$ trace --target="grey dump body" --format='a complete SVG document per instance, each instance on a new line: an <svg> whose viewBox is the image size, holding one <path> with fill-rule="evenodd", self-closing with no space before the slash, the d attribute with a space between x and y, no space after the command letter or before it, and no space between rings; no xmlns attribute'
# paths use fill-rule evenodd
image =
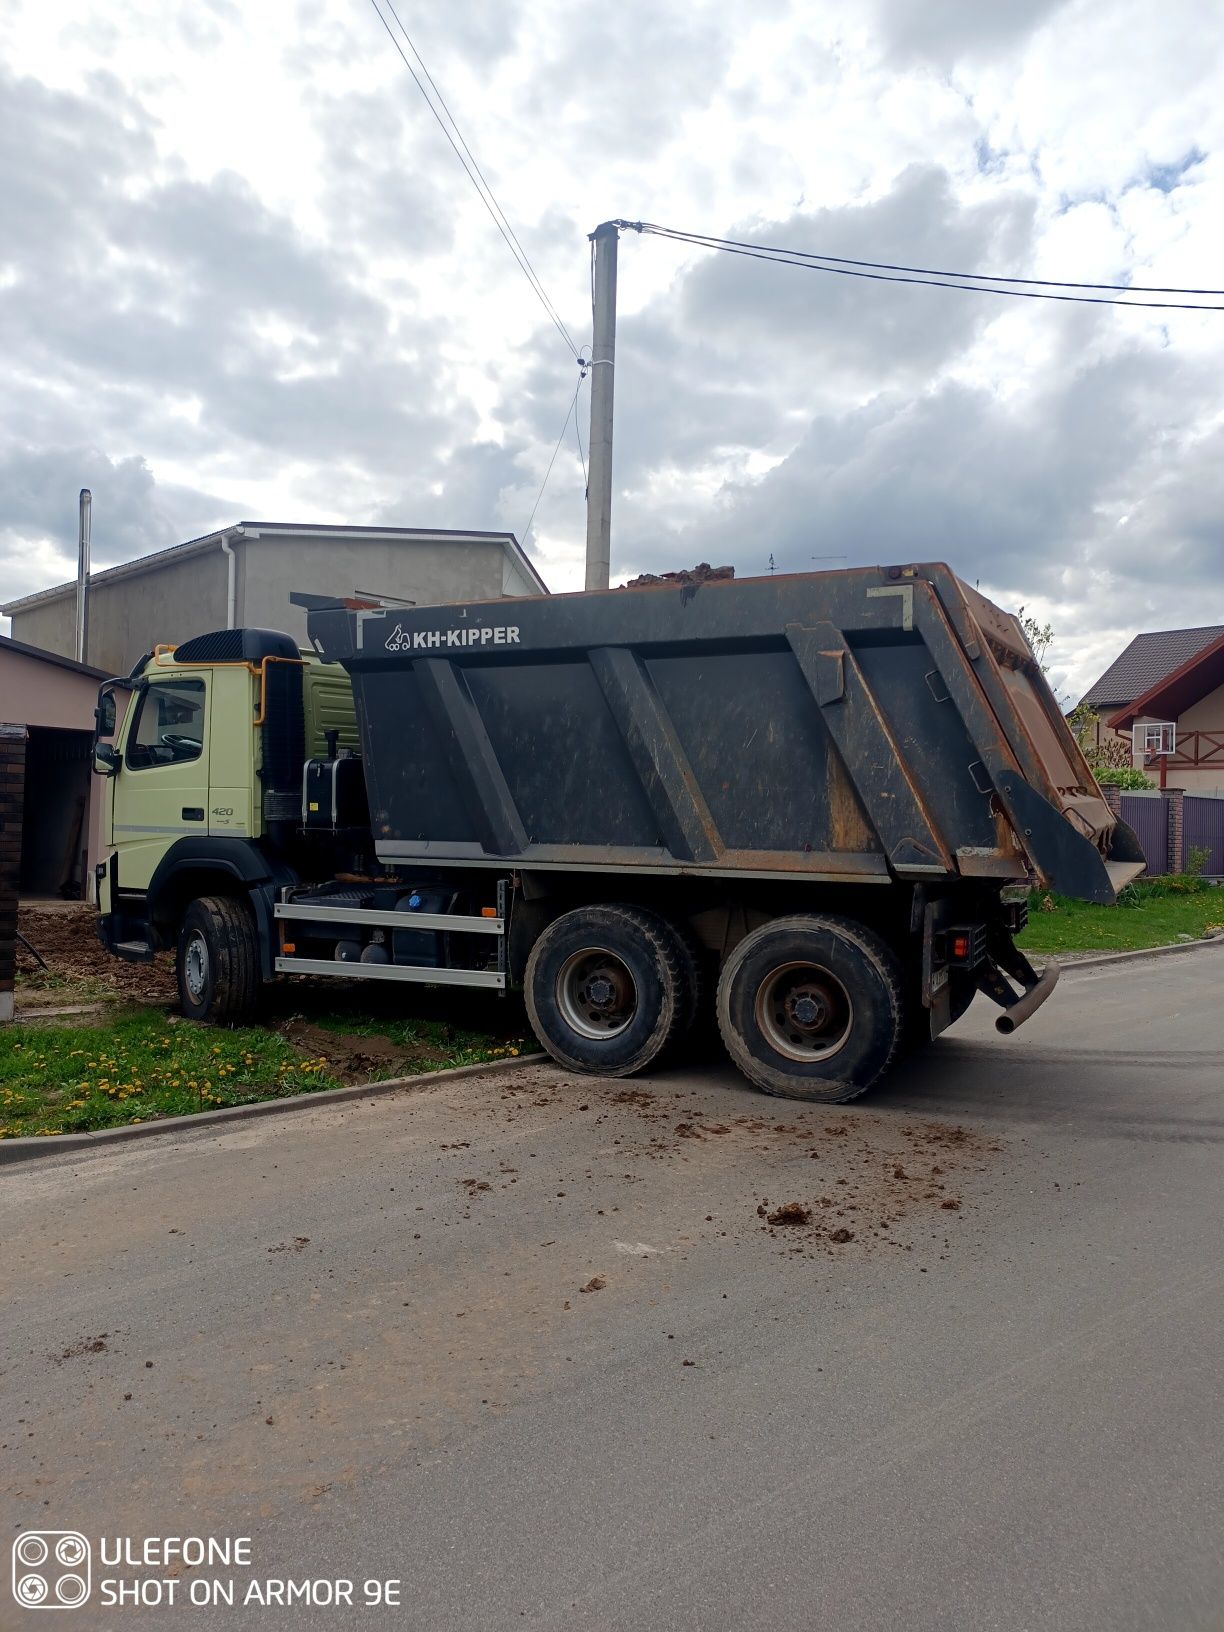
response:
<svg viewBox="0 0 1224 1632"><path fill-rule="evenodd" d="M1106 902L1142 862L1132 834L1110 812L1017 623L939 565L919 565L397 610L316 609L309 616L310 640L323 657L343 663L353 680L376 854L390 864L787 879L855 884L1033 883L1090 900Z"/></svg>

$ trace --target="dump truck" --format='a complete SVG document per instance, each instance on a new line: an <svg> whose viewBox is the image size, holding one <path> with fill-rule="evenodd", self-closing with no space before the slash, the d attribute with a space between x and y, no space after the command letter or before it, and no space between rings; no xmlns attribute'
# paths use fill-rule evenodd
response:
<svg viewBox="0 0 1224 1632"><path fill-rule="evenodd" d="M100 689L95 769L107 778L107 854L97 869L101 940L117 956L140 960L173 948L183 1014L232 1024L252 1015L264 983L287 975L522 991L532 1030L553 1059L574 1070L625 1077L676 1057L696 1031L717 1025L730 1056L752 1082L772 1094L839 1103L865 1091L906 1051L935 1039L982 993L999 1007L998 1029L1014 1032L1052 993L1057 965L1036 971L1015 944L1034 887L1104 903L1144 865L1136 837L1110 810L1016 620L936 563L411 608L306 596L309 648L276 631L231 628L156 650Z"/></svg>

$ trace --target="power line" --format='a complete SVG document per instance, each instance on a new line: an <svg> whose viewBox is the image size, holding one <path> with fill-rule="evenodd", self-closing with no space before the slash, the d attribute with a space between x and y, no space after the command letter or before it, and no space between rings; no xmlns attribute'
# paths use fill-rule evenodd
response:
<svg viewBox="0 0 1224 1632"><path fill-rule="evenodd" d="M512 242L512 248L518 252L535 289L572 352L577 353L577 349L511 224L503 211L442 94L414 43L408 34L392 0L383 0L387 7L436 97L483 189Z"/></svg>
<svg viewBox="0 0 1224 1632"><path fill-rule="evenodd" d="M1113 291L1124 293L1151 293L1224 296L1224 289L1083 282L1015 277L1009 275L970 273L846 258L813 252L777 248L743 241L723 239L679 229L661 228L652 223L624 223L619 224L643 232L676 237L696 243L706 243L713 247L729 246L848 266L965 280L1057 288L1068 288Z"/></svg>
<svg viewBox="0 0 1224 1632"><path fill-rule="evenodd" d="M577 348L496 198L421 56L403 24L391 0L382 0L438 101L436 106L420 76L400 44L377 0L370 2L388 36L493 221L551 321L572 354L577 357Z"/></svg>
<svg viewBox="0 0 1224 1632"><path fill-rule="evenodd" d="M584 496L586 495L589 484L586 459L582 442L579 416L575 412L573 420L579 460L583 475Z"/></svg>
<svg viewBox="0 0 1224 1632"><path fill-rule="evenodd" d="M652 223L624 221L617 223L622 228L718 251L812 271L865 279L1031 299L1116 306L1144 307L1154 309L1224 311L1224 304L1119 299L1101 295L1054 293L1058 289L1119 289L1138 288L1139 292L1209 294L1224 298L1224 289L1149 289L1144 286L1113 285L998 278L988 281L989 274L926 273L924 269L893 269L889 263L859 262L805 252L760 246L662 227ZM1001 287L1002 283L1029 287Z"/></svg>
<svg viewBox="0 0 1224 1632"><path fill-rule="evenodd" d="M577 422L575 415L579 393L586 374L585 369L581 374L570 403L563 424L534 503L528 522L521 536L521 541L525 545L549 480L554 465L572 418Z"/></svg>

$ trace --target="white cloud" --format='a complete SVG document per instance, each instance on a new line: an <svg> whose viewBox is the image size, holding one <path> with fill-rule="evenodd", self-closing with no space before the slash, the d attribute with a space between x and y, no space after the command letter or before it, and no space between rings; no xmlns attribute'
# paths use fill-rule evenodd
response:
<svg viewBox="0 0 1224 1632"><path fill-rule="evenodd" d="M169 10L155 0L83 0L71 17L36 0L11 0L0 18L0 349L0 595L17 596L71 570L77 487L94 487L96 554L117 560L248 514L524 528L574 387L574 370L369 8L333 0L246 7L220 0ZM1091 280L1210 284L1223 260L1224 16L1194 0L945 0L703 1L590 9L555 0L478 0L420 18L418 43L572 333L589 338L587 231L616 215L878 259ZM806 275L629 236L622 245L614 568L627 573L718 554L746 572L836 551L861 560L939 554L1004 599L1048 610L1058 631L1054 666L1073 690L1137 627L1224 619L1219 390L1224 316L1060 307ZM532 548L558 588L582 582L582 479L571 429L536 517Z"/></svg>

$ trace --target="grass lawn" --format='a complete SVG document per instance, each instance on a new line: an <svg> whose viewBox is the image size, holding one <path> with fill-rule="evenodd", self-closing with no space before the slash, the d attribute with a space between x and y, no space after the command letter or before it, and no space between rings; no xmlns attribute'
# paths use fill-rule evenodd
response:
<svg viewBox="0 0 1224 1632"><path fill-rule="evenodd" d="M1198 939L1210 928L1224 928L1224 888L1196 885L1197 880L1178 888L1176 881L1144 880L1124 891L1117 905L1099 906L1055 896L1053 911L1041 910L1041 897L1031 898L1029 924L1016 943L1028 954L1098 950L1117 951L1145 949L1174 943L1183 937Z"/></svg>
<svg viewBox="0 0 1224 1632"><path fill-rule="evenodd" d="M135 1009L98 1024L60 1027L18 1024L6 1029L0 1044L0 1138L83 1131L341 1086L322 1055L305 1058L277 1034L256 1027L228 1031L170 1019L155 1009Z"/></svg>
<svg viewBox="0 0 1224 1632"><path fill-rule="evenodd" d="M158 1008L130 1007L114 1015L82 1016L86 1025L14 1024L0 1033L0 1138L83 1131L185 1114L519 1055L525 1047L516 1038L497 1037L433 1019L371 1018L332 1013L283 1022L283 1031L257 1027L228 1030L171 1018Z"/></svg>

